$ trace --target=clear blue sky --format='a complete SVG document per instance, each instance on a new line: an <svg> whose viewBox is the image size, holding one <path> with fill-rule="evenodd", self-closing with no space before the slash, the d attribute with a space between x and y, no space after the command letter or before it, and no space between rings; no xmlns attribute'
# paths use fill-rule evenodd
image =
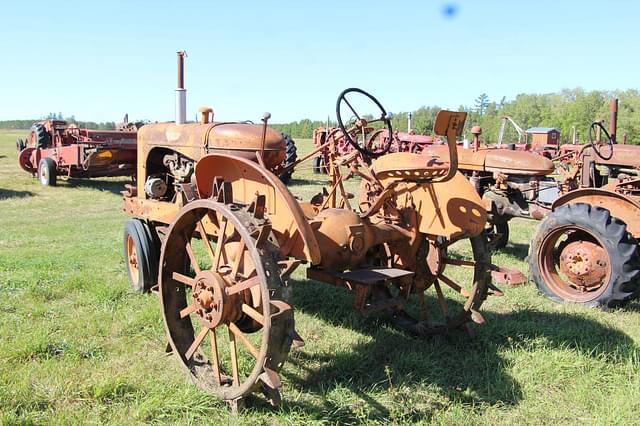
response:
<svg viewBox="0 0 640 426"><path fill-rule="evenodd" d="M334 112L336 95L344 88L355 86L372 92L390 111L408 111L426 104L452 108L468 104L485 91L492 101L522 93L542 93L580 86L586 89L624 89L640 87L640 2L634 0L582 1L491 1L487 0L359 1L134 1L6 1L2 6L0 33L0 120L37 117L57 111L85 120L118 121L126 111L132 119L173 120L176 50L187 50L186 79L189 119L201 105L213 106L218 120L258 119L264 111L271 111L274 122L286 122L303 118L324 119Z"/></svg>

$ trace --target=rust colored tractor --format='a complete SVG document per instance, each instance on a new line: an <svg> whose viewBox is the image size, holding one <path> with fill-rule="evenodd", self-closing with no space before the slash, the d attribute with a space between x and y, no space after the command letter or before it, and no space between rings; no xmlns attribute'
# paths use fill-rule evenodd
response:
<svg viewBox="0 0 640 426"><path fill-rule="evenodd" d="M19 163L22 169L38 177L41 184L47 186L56 184L57 176L79 178L85 178L109 176L131 176L135 173L136 155L136 127L134 123L125 123L119 126L118 130L96 130L79 128L62 120L46 120L34 123L26 140L18 139L16 143Z"/></svg>
<svg viewBox="0 0 640 426"><path fill-rule="evenodd" d="M563 176L559 186L561 195L550 205L550 212L541 223L530 245L529 258L530 278L544 295L558 302L572 302L605 309L620 306L635 298L640 290L640 250L638 244L640 237L640 146L622 145L615 144L615 115L612 113L611 135L600 122L594 122L590 129L590 143L581 146L569 145L572 149L564 149ZM593 135L594 130L605 135L605 143L597 142Z"/></svg>
<svg viewBox="0 0 640 426"><path fill-rule="evenodd" d="M470 322L484 323L479 308L489 293L498 291L491 282L490 257L483 234L487 214L475 189L457 170L455 142L463 127L466 113L440 111L434 131L447 139L452 161L448 164L413 153L396 153L380 156L350 138L354 150L343 157L335 154L336 137L328 138L330 186L305 203L297 200L269 167L282 161L283 141L280 134L263 125L204 122L196 124L163 123L145 125L138 133L138 186L124 195L124 210L135 217L126 224L125 253L131 284L138 289L157 287L168 340L174 357L197 385L237 407L249 393L262 392L274 405L280 401L281 380L278 374L291 348L304 344L295 329L291 274L300 263L308 264L307 278L342 287L353 293L353 308L365 314L383 315L396 327L421 337L461 329L470 331ZM342 134L351 134L381 122L392 135L390 116L375 98L360 89L347 89L338 98L337 115ZM355 96L373 102L377 111L373 120L365 120L351 107ZM347 175L359 175L363 181L358 206L352 205L354 197L345 190L344 180ZM342 123L343 108L349 107L357 118L351 123ZM289 167L310 159L325 147L320 147Z"/></svg>

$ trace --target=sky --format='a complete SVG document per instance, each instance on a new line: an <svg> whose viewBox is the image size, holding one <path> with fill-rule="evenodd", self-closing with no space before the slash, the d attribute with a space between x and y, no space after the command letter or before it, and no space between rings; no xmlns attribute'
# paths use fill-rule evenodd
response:
<svg viewBox="0 0 640 426"><path fill-rule="evenodd" d="M307 118L322 120L334 118L336 97L346 87L361 87L376 96L388 111L410 111L429 104L451 109L473 104L478 94L487 93L490 100L513 99L518 93L547 93L575 87L604 90L638 88L640 84L640 2L633 0L493 1L489 0L297 1L88 1L6 1L2 7L0 34L0 120L38 118L54 111L86 121L120 121L126 112L130 118L157 121L173 120L176 79L176 51L185 50L188 55L185 66L188 118L194 117L200 105L214 108L216 120L258 120L268 110L275 124Z"/></svg>

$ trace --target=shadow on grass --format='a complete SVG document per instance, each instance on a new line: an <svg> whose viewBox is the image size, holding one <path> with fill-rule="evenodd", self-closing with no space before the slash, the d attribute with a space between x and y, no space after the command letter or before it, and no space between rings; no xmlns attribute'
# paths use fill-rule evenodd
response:
<svg viewBox="0 0 640 426"><path fill-rule="evenodd" d="M6 155L0 155L0 159L2 159L6 158Z"/></svg>
<svg viewBox="0 0 640 426"><path fill-rule="evenodd" d="M519 243L515 243L509 242L506 246L498 251L512 256L522 260L525 260L528 255L529 248L528 244Z"/></svg>
<svg viewBox="0 0 640 426"><path fill-rule="evenodd" d="M8 189L4 189L0 188L0 200L2 200L12 198L19 198L30 197L35 195L33 192L29 191L17 191Z"/></svg>
<svg viewBox="0 0 640 426"><path fill-rule="evenodd" d="M110 192L119 195L124 189L125 184L130 184L133 182L127 179L117 180L86 179L81 179L77 178L75 179L68 179L68 180L59 182L59 186L71 188L84 188Z"/></svg>
<svg viewBox="0 0 640 426"><path fill-rule="evenodd" d="M322 178L316 179L295 178L295 174L286 186L297 186L312 185L318 187L326 186L328 182L327 178L323 179Z"/></svg>
<svg viewBox="0 0 640 426"><path fill-rule="evenodd" d="M428 419L446 404L442 399L474 406L487 405L503 406L519 404L523 397L521 386L509 373L510 362L500 354L508 350L564 349L570 348L593 358L609 355L616 359L623 358L633 349L633 340L622 332L576 314L545 312L529 309L507 313L483 313L487 324L475 328L477 335L472 340L462 332L443 337L417 339L386 326L383 317L365 317L351 310L351 296L345 291L310 282L295 282L295 309L320 318L336 328L347 327L372 338L343 350L338 348L324 353L307 352L304 348L292 352L287 362L296 366L301 375L289 374L288 379L295 383L295 387L317 395L321 402L316 404L285 399L284 410L294 412L304 411L314 418L321 418L332 423L357 422L362 420L363 406L369 420L391 421L401 407L403 421ZM346 389L358 400L351 407L333 402L326 395L334 389ZM419 394L416 385L428 387L431 395L435 386L442 398ZM390 401L383 404L370 396L371 391L384 394Z"/></svg>

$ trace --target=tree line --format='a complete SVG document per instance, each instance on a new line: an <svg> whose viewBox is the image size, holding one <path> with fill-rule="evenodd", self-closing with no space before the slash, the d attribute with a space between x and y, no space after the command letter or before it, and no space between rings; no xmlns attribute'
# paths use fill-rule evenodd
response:
<svg viewBox="0 0 640 426"><path fill-rule="evenodd" d="M460 106L457 110L468 112L468 117L465 126L465 136L471 140L470 128L475 125L479 125L483 128L482 140L488 143L496 143L503 116L509 116L525 130L531 127L552 127L561 131L561 142L571 143L574 126L580 143L587 141L590 124L596 120L609 120L609 100L614 97L619 98L618 126L618 141L622 141L623 135L627 134L629 143L640 144L640 91L633 89L622 91L587 91L577 88L546 94L519 94L515 99L508 101L504 97L498 101L492 100L484 93L479 95L471 106ZM338 125L335 121L324 121L303 119L288 123L272 124L271 127L289 134L294 138L312 138L314 128ZM412 112L412 129L418 134L432 134L436 115L441 108L437 106L424 106ZM97 122L76 120L74 116L64 118L67 122L76 124L82 128L109 130L115 129L116 122ZM12 120L0 121L0 129L28 129L37 119L30 120ZM395 130L407 131L407 122L408 112L398 112L391 121ZM506 128L504 141L517 141L518 135L509 124ZM59 119L63 113L50 113L39 120L50 118Z"/></svg>
<svg viewBox="0 0 640 426"><path fill-rule="evenodd" d="M617 139L621 142L625 132L628 136L628 143L640 144L640 92L635 89L620 91L588 91L578 88L564 90L555 93L541 94L519 94L515 99L508 101L504 97L498 101L492 100L484 93L477 97L471 106L460 106L457 110L468 112L468 117L465 126L465 136L471 140L470 128L475 125L479 125L483 128L482 140L487 143L496 143L503 116L509 116L525 130L531 127L552 127L561 131L561 142L571 143L574 126L580 143L587 141L590 124L597 120L609 120L609 100L614 97L619 98L618 126ZM437 106L424 106L412 112L412 128L417 134L432 134L436 115L441 108ZM294 138L312 138L313 128L326 126L327 122L304 119L296 122L272 125L272 127L289 134ZM398 112L392 120L393 128L400 131L407 131L408 112ZM511 125L507 125L503 141L517 141L518 135ZM335 121L330 121L329 126L336 126Z"/></svg>
<svg viewBox="0 0 640 426"><path fill-rule="evenodd" d="M49 119L58 120L64 120L70 124L76 124L78 127L97 130L115 130L116 126L116 122L97 122L76 120L75 116L63 117L62 113L50 113L48 114L36 119L8 120L0 121L0 129L18 130L29 129L35 122Z"/></svg>

